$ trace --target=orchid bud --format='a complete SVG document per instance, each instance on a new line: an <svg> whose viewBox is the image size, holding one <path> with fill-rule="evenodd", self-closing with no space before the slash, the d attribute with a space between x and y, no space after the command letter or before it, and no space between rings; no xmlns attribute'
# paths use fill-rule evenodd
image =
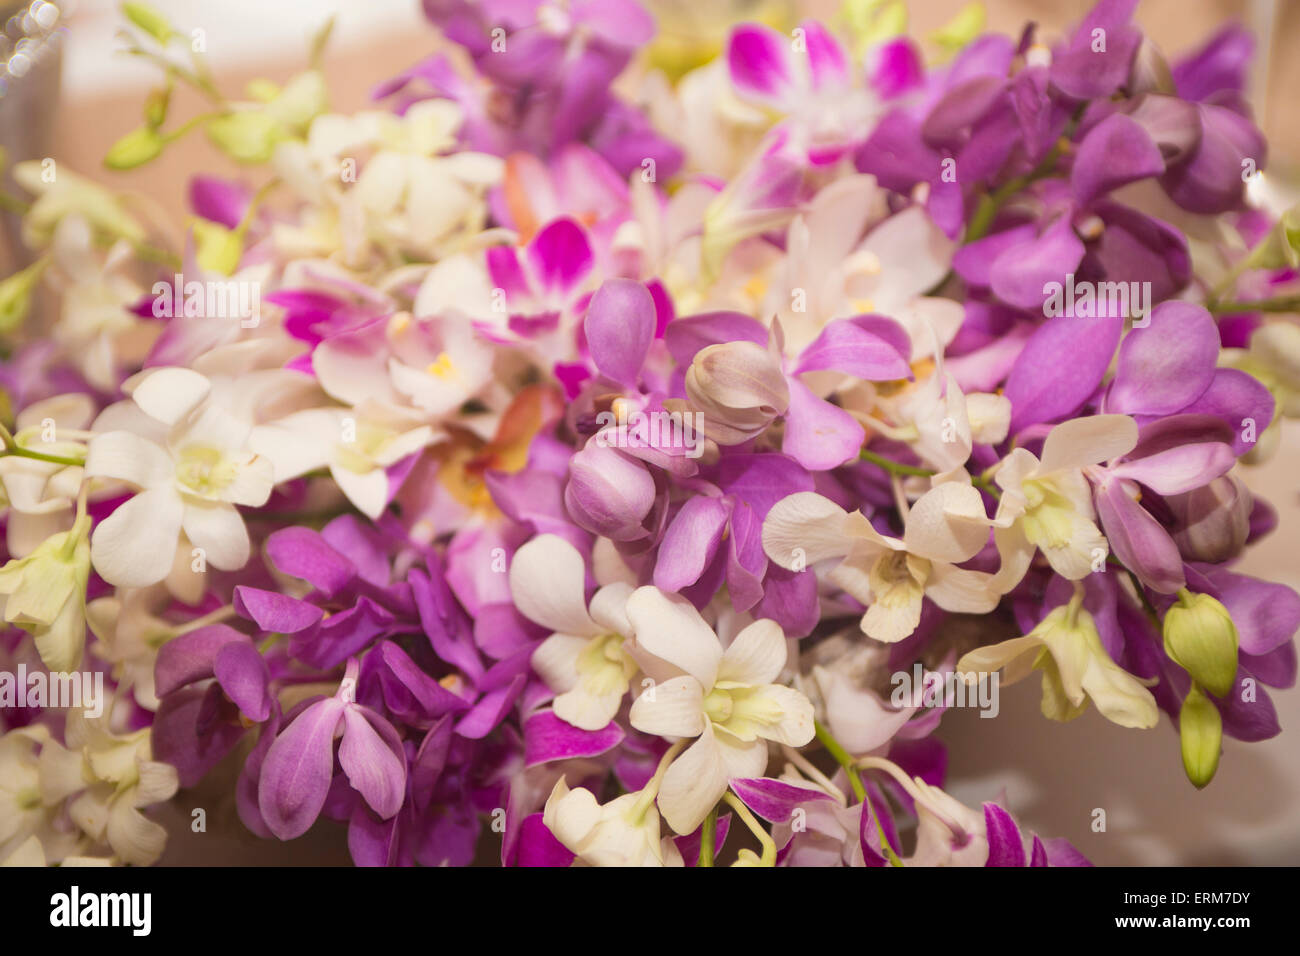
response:
<svg viewBox="0 0 1300 956"><path fill-rule="evenodd" d="M1190 592L1184 589L1179 592L1179 600L1166 611L1163 623L1164 645L1167 655L1191 674L1193 679L1217 697L1223 697L1231 691L1237 670L1238 634L1230 615L1222 603L1208 594Z"/></svg>
<svg viewBox="0 0 1300 956"><path fill-rule="evenodd" d="M1249 532L1249 522L1253 501L1251 494L1242 482L1234 476L1222 476L1191 492L1165 498L1175 517L1175 526L1172 535L1183 557L1189 561L1219 563L1237 556L1245 545Z"/></svg>
<svg viewBox="0 0 1300 956"><path fill-rule="evenodd" d="M618 541L630 541L644 536L643 522L653 505L657 491L653 478L641 462L597 441L591 441L573 457L564 496L567 510L576 523L592 533Z"/></svg>
<svg viewBox="0 0 1300 956"><path fill-rule="evenodd" d="M1214 778L1220 758L1222 738L1222 718L1214 704L1194 682L1180 710L1179 724L1181 752L1185 772L1188 778L1198 789L1206 786Z"/></svg>
<svg viewBox="0 0 1300 956"><path fill-rule="evenodd" d="M686 393L694 408L704 414L704 435L723 445L739 444L761 434L775 418L784 413L789 403L789 388L777 356L753 342L735 341L708 346L697 353L685 377Z"/></svg>

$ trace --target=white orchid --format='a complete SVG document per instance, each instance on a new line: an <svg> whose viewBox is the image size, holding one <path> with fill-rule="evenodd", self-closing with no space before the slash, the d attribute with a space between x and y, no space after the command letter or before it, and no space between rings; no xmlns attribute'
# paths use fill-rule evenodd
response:
<svg viewBox="0 0 1300 956"><path fill-rule="evenodd" d="M958 567L985 547L991 525L978 490L956 479L936 485L913 504L906 516L903 539L880 534L861 512L848 513L832 501L813 492L801 492L779 501L768 514L763 527L764 548L769 557L784 568L798 570L837 558L841 560L827 576L830 581L868 607L860 624L866 635L890 644L910 636L919 622L924 597L945 610L962 613L988 613L1017 581L1008 579L1006 567L997 575Z"/></svg>
<svg viewBox="0 0 1300 956"><path fill-rule="evenodd" d="M994 480L1003 490L996 516L998 548L1005 560L1026 568L1037 546L1055 571L1069 580L1079 580L1091 572L1098 557L1106 554L1107 541L1096 525L1091 486L1083 470L1129 452L1136 444L1139 435L1135 421L1127 415L1100 415L1070 420L1054 427L1044 441L1041 460L1023 448L1014 449L998 467Z"/></svg>
<svg viewBox="0 0 1300 956"><path fill-rule="evenodd" d="M632 726L648 734L697 739L667 768L657 800L665 820L678 833L691 833L725 793L731 778L762 776L768 761L768 740L800 748L814 737L813 705L801 692L775 683L787 661L785 634L775 621L763 619L744 627L725 651L713 629L687 600L652 587L641 587L626 600L626 613L635 633L638 660L656 682L634 701L629 715Z"/></svg>
<svg viewBox="0 0 1300 956"><path fill-rule="evenodd" d="M6 541L10 555L18 558L29 554L51 535L69 529L74 521L73 506L84 477L82 466L13 455L0 457L0 501L10 507L6 522ZM17 415L14 440L19 447L74 461L84 457L83 432L95 415L94 401L85 393L68 393L33 403Z"/></svg>
<svg viewBox="0 0 1300 956"><path fill-rule="evenodd" d="M556 535L543 534L530 541L516 551L509 570L512 599L522 615L554 631L533 653L532 667L558 695L552 704L556 716L583 730L601 730L614 718L628 689L631 676L636 672L636 664L623 645L632 632L625 606L634 589L621 581L601 587L592 597L589 607L585 597L585 564L575 547Z"/></svg>
<svg viewBox="0 0 1300 956"><path fill-rule="evenodd" d="M130 482L141 490L99 524L93 536L91 554L96 569L109 583L126 587L141 587L160 582L171 572L181 531L216 569L237 570L247 562L250 550L249 534L235 505L260 506L268 500L274 482L272 463L247 448L252 425L208 399L210 384L206 377L184 368L163 368L150 373L136 384L131 396L139 413L113 406L96 421L96 431L107 422L130 426L97 434L88 445L86 475Z"/></svg>
<svg viewBox="0 0 1300 956"><path fill-rule="evenodd" d="M356 409L338 408L318 408L298 412L276 422L255 428L250 438L250 448L273 462L277 484L326 466L339 488L360 511L372 519L378 518L389 502L390 486L386 469L431 443L435 437L434 429L400 410L369 404Z"/></svg>
<svg viewBox="0 0 1300 956"><path fill-rule="evenodd" d="M654 791L636 791L622 795L603 805L585 788L570 789L562 777L556 784L544 807L543 823L583 863L594 866L630 866L634 867L683 866L683 860L672 838L660 835L660 815L654 808Z"/></svg>
<svg viewBox="0 0 1300 956"><path fill-rule="evenodd" d="M1121 667L1107 654L1092 616L1081 607L1084 592L1078 584L1073 600L1052 610L1029 634L967 653L957 662L957 670L970 682L1003 668L1002 684L1011 684L1029 675L1034 670L1042 670L1042 711L1048 718L1063 721L1076 717L1085 709L1090 698L1106 718L1124 727L1153 728L1158 720L1158 707L1150 691L1135 677Z"/></svg>

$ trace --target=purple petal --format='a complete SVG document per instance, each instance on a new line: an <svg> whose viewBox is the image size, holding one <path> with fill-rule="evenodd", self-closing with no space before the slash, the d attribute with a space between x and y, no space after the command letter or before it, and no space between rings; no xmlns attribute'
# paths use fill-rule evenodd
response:
<svg viewBox="0 0 1300 956"><path fill-rule="evenodd" d="M161 698L181 687L212 676L215 658L222 647L233 642L251 643L247 636L224 624L212 624L181 635L163 644L159 650L155 665L155 692Z"/></svg>
<svg viewBox="0 0 1300 956"><path fill-rule="evenodd" d="M899 352L898 344L908 341L906 333L898 326L901 337L893 336L888 339L876 332L870 325L850 320L840 320L827 324L817 338L804 349L795 368L795 374L820 370L834 370L869 381L886 381L911 378L911 370L906 359L907 352ZM883 319L884 323L897 326L891 320Z"/></svg>
<svg viewBox="0 0 1300 956"><path fill-rule="evenodd" d="M266 554L279 572L302 579L327 597L332 597L344 588L356 575L356 566L310 528L283 528L266 539Z"/></svg>
<svg viewBox="0 0 1300 956"><path fill-rule="evenodd" d="M720 311L689 316L676 319L667 326L664 335L665 343L674 360L680 365L689 366L697 352L710 345L736 341L747 341L766 347L769 337L768 329L750 316L738 312Z"/></svg>
<svg viewBox="0 0 1300 956"><path fill-rule="evenodd" d="M221 647L215 657L214 674L222 689L248 719L259 724L268 719L271 708L271 696L268 688L270 676L265 660L251 643L246 640L230 642Z"/></svg>
<svg viewBox="0 0 1300 956"><path fill-rule="evenodd" d="M200 716L214 692L220 697L220 689L215 686L204 688L185 686L167 694L162 700L153 721L151 736L153 758L176 767L180 787L194 787L231 751L244 735L245 729L236 723L218 722L203 732L199 731Z"/></svg>
<svg viewBox="0 0 1300 956"><path fill-rule="evenodd" d="M406 767L400 741L392 727L376 713L358 705L349 705L343 711L344 731L339 750L339 762L350 783L381 818L386 819L395 815L401 807L406 791Z"/></svg>
<svg viewBox="0 0 1300 956"><path fill-rule="evenodd" d="M1011 432L1016 432L1028 425L1060 419L1077 411L1094 392L1105 374L1115 350L1123 325L1122 317L1079 318L1060 316L1046 322L1030 337L1011 370L1004 393L1012 403Z"/></svg>
<svg viewBox="0 0 1300 956"><path fill-rule="evenodd" d="M736 26L732 31L727 44L727 62L732 84L740 95L774 104L786 102L794 92L794 80L790 54L790 38L762 24L747 23Z"/></svg>
<svg viewBox="0 0 1300 956"><path fill-rule="evenodd" d="M1185 445L1121 464L1110 470L1112 477L1129 479L1143 484L1162 495L1181 494L1201 487L1230 470L1237 460L1229 445L1217 442Z"/></svg>
<svg viewBox="0 0 1300 956"><path fill-rule="evenodd" d="M525 817L520 826L520 834L518 840L518 855L515 865L522 867L569 867L577 857L562 844L544 824L542 813L538 812Z"/></svg>
<svg viewBox="0 0 1300 956"><path fill-rule="evenodd" d="M1262 134L1251 120L1228 108L1201 103L1198 107L1201 119L1202 133L1198 146L1187 160L1170 169L1162 181L1169 196L1181 207L1195 213L1218 214L1240 208L1244 194L1243 161L1250 160L1256 170L1266 167L1267 147Z"/></svg>
<svg viewBox="0 0 1300 956"><path fill-rule="evenodd" d="M258 804L262 817L273 834L281 840L290 840L305 833L315 821L324 805L333 773L333 743L335 730L339 725L346 705L338 698L327 698L308 707L275 740L263 761L258 790Z"/></svg>
<svg viewBox="0 0 1300 956"><path fill-rule="evenodd" d="M1023 839L1020 829L1011 816L1002 808L993 802L986 802L983 806L989 850L989 854L985 863L985 867L1024 867L1026 863Z"/></svg>
<svg viewBox="0 0 1300 956"><path fill-rule="evenodd" d="M1142 125L1125 114L1115 113L1091 129L1079 145L1071 174L1071 186L1077 204L1086 205L1101 196L1129 183L1164 173L1165 165L1161 152Z"/></svg>
<svg viewBox="0 0 1300 956"><path fill-rule="evenodd" d="M785 823L789 821L795 809L805 803L820 800L831 800L830 795L816 788L799 786L771 778L737 778L729 782L735 793L755 814L771 823Z"/></svg>
<svg viewBox="0 0 1300 956"><path fill-rule="evenodd" d="M190 182L190 205L196 215L234 230L247 212L250 199L249 191L237 183L211 176L195 175Z"/></svg>
<svg viewBox="0 0 1300 956"><path fill-rule="evenodd" d="M1145 585L1161 593L1173 593L1185 584L1182 560L1175 543L1168 533L1123 487L1124 482L1116 480L1097 490L1096 505L1109 546L1122 563L1136 574Z"/></svg>
<svg viewBox="0 0 1300 956"><path fill-rule="evenodd" d="M817 397L799 380L791 378L789 382L790 402L785 415L785 433L781 450L812 471L830 470L856 457L865 437L865 430L848 412Z"/></svg>
<svg viewBox="0 0 1300 956"><path fill-rule="evenodd" d="M1270 393L1257 379L1245 372L1235 369L1221 368L1215 370L1213 381L1195 402L1181 410L1188 414L1214 415L1226 422L1234 431L1232 446L1237 455L1245 454L1272 420L1274 412L1274 401Z"/></svg>
<svg viewBox="0 0 1300 956"><path fill-rule="evenodd" d="M233 604L235 611L241 616L254 622L260 630L269 633L296 634L317 625L324 618L324 612L313 604L278 593L238 584L234 589Z"/></svg>
<svg viewBox="0 0 1300 956"><path fill-rule="evenodd" d="M904 36L881 44L873 51L869 82L879 96L888 100L921 86L924 80L924 66L920 55L912 41Z"/></svg>
<svg viewBox="0 0 1300 956"><path fill-rule="evenodd" d="M1217 327L1207 309L1190 302L1170 301L1162 303L1152 311L1148 327L1134 327L1120 346L1115 380L1106 399L1107 411L1121 413L1167 414L1184 408L1201 396L1213 381L1220 343Z"/></svg>
<svg viewBox="0 0 1300 956"><path fill-rule="evenodd" d="M722 539L730 512L720 498L701 495L688 500L672 519L661 542L654 570L653 583L662 590L675 592L695 583L712 560Z"/></svg>
<svg viewBox="0 0 1300 956"><path fill-rule="evenodd" d="M531 715L524 724L525 751L524 756L526 768L557 760L592 757L608 752L621 743L626 735L623 730L614 720L599 731L587 731L574 727L556 716L550 709Z"/></svg>
<svg viewBox="0 0 1300 956"><path fill-rule="evenodd" d="M521 674L508 685L485 694L471 710L454 727L456 734L467 739L478 740L486 736L502 721L513 706L526 682L526 677Z"/></svg>
<svg viewBox="0 0 1300 956"><path fill-rule="evenodd" d="M593 361L602 374L623 385L635 388L646 354L655 334L656 314L654 300L644 284L633 279L609 279L604 282L592 298L584 322L584 329Z"/></svg>
<svg viewBox="0 0 1300 956"><path fill-rule="evenodd" d="M378 671L386 708L393 716L412 722L433 720L449 713L464 711L470 706L467 701L446 688L416 665L401 647L391 641L383 641L376 648L384 667Z"/></svg>
<svg viewBox="0 0 1300 956"><path fill-rule="evenodd" d="M526 249L529 263L544 292L564 296L571 294L593 266L593 253L585 232L579 224L566 217L552 222L539 231Z"/></svg>
<svg viewBox="0 0 1300 956"><path fill-rule="evenodd" d="M1075 273L1084 254L1084 246L1075 234L1068 217L1062 215L1037 238L1007 250L994 262L990 272L990 282L993 292L1004 302L1029 311L1041 311L1049 294L1044 287L1050 283L1065 285L1068 275Z"/></svg>

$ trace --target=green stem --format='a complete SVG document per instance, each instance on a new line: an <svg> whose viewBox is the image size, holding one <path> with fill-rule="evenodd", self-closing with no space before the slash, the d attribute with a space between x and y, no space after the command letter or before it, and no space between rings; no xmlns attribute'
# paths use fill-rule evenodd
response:
<svg viewBox="0 0 1300 956"><path fill-rule="evenodd" d="M776 846L770 835L757 821L743 802L729 791L724 794L723 799L736 813L759 841L762 847L760 858L762 865L772 867L776 865Z"/></svg>
<svg viewBox="0 0 1300 956"><path fill-rule="evenodd" d="M859 454L860 459L874 464L893 475L902 476L932 477L936 475L936 471L917 466L913 466L893 461L866 449L862 449ZM988 492L995 497L1000 497L1000 491L988 476L984 474L970 476L971 484Z"/></svg>
<svg viewBox="0 0 1300 956"><path fill-rule="evenodd" d="M68 466L81 466L85 464L83 460L37 452L18 445L9 431L0 425L0 439L3 443L4 448L0 455L8 455Z"/></svg>
<svg viewBox="0 0 1300 956"><path fill-rule="evenodd" d="M1209 311L1217 315L1246 313L1253 312L1277 312L1281 313L1300 312L1300 294L1290 295L1251 301L1208 302L1206 307Z"/></svg>
<svg viewBox="0 0 1300 956"><path fill-rule="evenodd" d="M817 738L836 761L845 771L854 794L860 802L865 800L866 796L865 788L858 772L855 760L835 738L826 726L819 721L814 721L815 733Z"/></svg>
<svg viewBox="0 0 1300 956"><path fill-rule="evenodd" d="M709 811L703 822L700 849L697 863L698 867L714 867L714 849L716 829L716 806Z"/></svg>

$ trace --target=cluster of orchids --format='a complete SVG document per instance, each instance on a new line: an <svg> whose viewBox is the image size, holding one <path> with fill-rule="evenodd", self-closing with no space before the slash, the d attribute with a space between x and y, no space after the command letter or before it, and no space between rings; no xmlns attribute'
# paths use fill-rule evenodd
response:
<svg viewBox="0 0 1300 956"><path fill-rule="evenodd" d="M1103 0L1065 36L987 34L974 6L933 38L910 38L901 2L849 0L840 28L769 18L656 40L656 20L633 0L423 0L441 51L375 90L371 107L348 116L328 111L321 31L304 72L228 99L188 31L142 3L125 4L127 52L158 65L164 80L104 162L115 170L142 166L191 133L248 168L240 181L194 175L182 245L150 206L46 159L14 163L10 196L32 264L0 282L3 548L0 671L104 679L102 714L11 696L0 710L0 864L153 864L166 849L155 806L210 777L226 782L241 825L266 840L293 841L324 817L341 823L357 865L1006 866L1089 865L1067 840L1039 837L1016 817L1014 792L971 807L945 790L946 748L934 733L963 688L1040 676L1044 718L1066 722L1089 708L1135 731L1170 717L1190 787L1214 777L1225 737L1257 742L1280 732L1267 690L1294 684L1300 596L1232 569L1247 545L1276 526L1275 512L1240 477L1277 447L1282 416L1300 414L1300 218L1265 180L1266 146L1242 94L1253 41L1235 25L1172 61L1132 22L1136 0ZM197 91L206 111L183 121L169 115L174 86Z"/></svg>

